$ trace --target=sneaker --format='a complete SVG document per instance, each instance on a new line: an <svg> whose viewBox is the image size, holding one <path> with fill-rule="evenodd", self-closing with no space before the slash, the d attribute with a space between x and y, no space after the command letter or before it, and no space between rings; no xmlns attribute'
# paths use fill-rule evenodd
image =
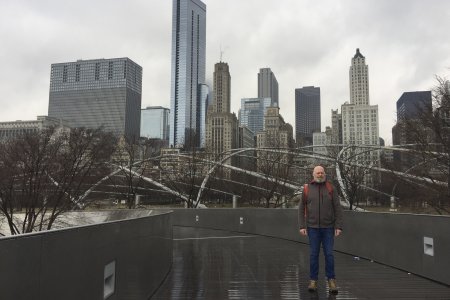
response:
<svg viewBox="0 0 450 300"><path fill-rule="evenodd" d="M317 291L317 281L315 280L310 280L310 282L308 286L308 291L313 292Z"/></svg>
<svg viewBox="0 0 450 300"><path fill-rule="evenodd" d="M338 292L337 286L336 284L336 280L334 279L330 279L328 280L329 292L333 294L337 294Z"/></svg>

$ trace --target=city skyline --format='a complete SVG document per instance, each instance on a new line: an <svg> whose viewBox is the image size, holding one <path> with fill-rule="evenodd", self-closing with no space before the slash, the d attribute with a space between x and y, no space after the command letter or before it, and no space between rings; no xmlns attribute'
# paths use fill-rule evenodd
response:
<svg viewBox="0 0 450 300"><path fill-rule="evenodd" d="M348 67L356 49L360 49L370 67L370 104L379 105L380 135L388 144L392 143L391 129L396 119L396 102L403 92L429 90L435 85L434 75L448 76L450 64L450 42L446 38L449 22L450 1L433 1L432 5L425 1L370 1L362 3L350 0L340 2L278 1L272 0L239 2L203 0L207 7L206 70L206 83L211 85L214 64L222 58L232 68L231 111L237 113L241 98L257 98L257 74L260 69L268 67L276 74L279 85L280 111L287 123L294 124L295 88L312 85L321 87L321 107L322 131L331 124L331 109L340 109L340 105L350 100L348 81ZM83 1L65 4L50 0L45 2L21 1L7 1L0 4L2 50L0 56L4 62L0 83L0 91L3 95L0 121L29 120L47 114L50 71L51 64L60 61L74 61L81 59L128 57L143 67L142 107L159 105L170 108L170 90L172 1L122 2L99 2L89 4L90 9L86 10ZM100 20L98 12L101 8L102 13Z"/></svg>

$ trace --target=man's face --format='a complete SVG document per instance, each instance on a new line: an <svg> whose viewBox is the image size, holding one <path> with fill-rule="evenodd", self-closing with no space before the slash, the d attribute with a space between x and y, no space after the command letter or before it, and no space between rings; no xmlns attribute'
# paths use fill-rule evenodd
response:
<svg viewBox="0 0 450 300"><path fill-rule="evenodd" d="M317 166L316 168L315 166L313 173L314 181L318 183L321 183L325 181L325 172L323 167Z"/></svg>

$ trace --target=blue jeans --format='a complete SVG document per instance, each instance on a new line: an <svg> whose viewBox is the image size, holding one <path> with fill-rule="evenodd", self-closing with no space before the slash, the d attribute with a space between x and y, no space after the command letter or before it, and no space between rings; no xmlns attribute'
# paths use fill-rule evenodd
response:
<svg viewBox="0 0 450 300"><path fill-rule="evenodd" d="M333 250L334 242L334 236L335 228L314 228L308 227L307 231L309 239L310 245L310 280L318 280L319 265L319 261L320 245L322 244L325 260L325 272L328 279L335 279L334 262Z"/></svg>

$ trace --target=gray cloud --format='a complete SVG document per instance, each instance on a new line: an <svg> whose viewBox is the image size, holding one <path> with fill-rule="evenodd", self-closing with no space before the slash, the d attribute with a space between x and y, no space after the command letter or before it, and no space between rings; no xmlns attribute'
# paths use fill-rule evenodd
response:
<svg viewBox="0 0 450 300"><path fill-rule="evenodd" d="M448 35L450 20L450 2L443 0L366 0L326 0L320 1L288 0L206 0L207 8L207 78L212 77L214 63L220 60L220 47L223 51L223 60L229 63L232 79L232 110L238 111L241 98L257 96L257 73L260 67L271 67L280 83L280 108L285 120L294 125L294 89L308 85L320 86L322 95L322 129L331 123L330 110L338 108L349 99L348 69L356 48L360 48L369 66L371 104L378 104L380 113L380 135L389 142L391 138L391 128L395 121L395 103L404 91L427 90L434 86L434 74L448 76L450 64L450 42ZM144 67L143 106L154 105L170 106L170 67L172 0L93 1L19 0L0 2L0 57L2 64L0 75L1 112L0 120L30 119L47 114L50 67L52 63L82 59L121 57L127 56Z"/></svg>

